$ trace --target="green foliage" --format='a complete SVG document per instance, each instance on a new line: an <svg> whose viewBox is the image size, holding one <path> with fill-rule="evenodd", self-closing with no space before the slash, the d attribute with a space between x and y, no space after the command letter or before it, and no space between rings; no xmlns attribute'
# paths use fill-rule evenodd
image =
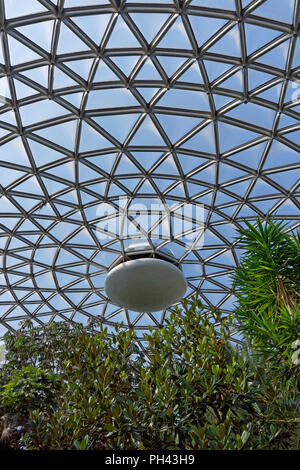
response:
<svg viewBox="0 0 300 470"><path fill-rule="evenodd" d="M31 366L26 366L19 370L14 370L11 374L8 382L3 384L0 390L0 411L4 414L18 415L22 417L28 417L30 410L49 408L55 403L56 397L56 392L59 388L60 384L60 376L37 367Z"/></svg>
<svg viewBox="0 0 300 470"><path fill-rule="evenodd" d="M274 365L286 371L287 367L298 375L299 370L291 360L293 352L292 345L299 338L300 320L300 234L291 236L284 232L285 224L268 219L264 225L260 219L257 219L257 228L246 221L247 228L240 231L241 244L246 251L234 275L234 282L238 303L235 313L240 324L239 329L252 344L255 349L259 350L266 355L266 360L271 361Z"/></svg>
<svg viewBox="0 0 300 470"><path fill-rule="evenodd" d="M155 330L149 338L150 363L147 371L149 387L138 396L142 403L141 409L145 409L143 417L146 423L152 422L154 431L150 435L148 426L145 430L147 437L139 448L159 448L190 449L227 449L284 448L290 445L291 435L286 433L284 427L276 427L277 420L284 419L284 415L299 424L299 410L292 410L288 400L284 402L285 392L296 401L297 393L293 388L294 380L283 384L283 380L275 377L266 365L262 368L252 367L254 359L247 353L232 346L230 342L230 333L234 325L232 318L225 319L220 317L219 313L213 311L204 317L200 316L202 309L201 304L196 300L183 302L184 309L173 314L163 330ZM165 427L166 420L170 421L168 430L163 434L156 431ZM280 405L280 411L275 407ZM270 398L266 399L268 393Z"/></svg>
<svg viewBox="0 0 300 470"><path fill-rule="evenodd" d="M230 332L235 326L232 318L223 319L219 312L212 311L203 316L203 308L197 299L183 302L183 309L175 309L162 330L153 330L148 336L148 357L144 356L137 350L135 333L120 328L111 338L105 330L93 336L84 327L62 337L60 347L48 363L41 349L42 368L24 363L18 372L12 373L8 363L6 368L7 380L1 391L2 395L7 393L6 413L11 405L16 412L24 413L21 405L29 390L29 395L25 407L29 412L28 428L24 438L27 449L98 449L102 450L131 449L167 450L176 449L290 449L299 447L299 402L294 377L287 378L274 374L272 368L246 348L238 348L230 342ZM23 331L24 336L33 338L29 350L45 334L55 342L57 338L49 332L50 326L47 331L28 329ZM53 389L55 397L40 399L48 393L48 378L54 379L53 363L59 379ZM8 355L15 364L19 364L18 350L12 339L8 338L13 355L8 347ZM24 358L25 352L20 350L19 354ZM36 356L35 365L40 362Z"/></svg>
<svg viewBox="0 0 300 470"><path fill-rule="evenodd" d="M133 449L165 450L222 449L299 449L300 411L299 392L295 375L287 376L275 373L272 364L265 362L263 357L248 347L238 347L231 342L230 333L236 325L232 317L225 318L217 311L204 312L201 303L195 298L183 302L182 308L176 308L162 329L153 331L147 336L148 346L147 358L138 351L135 332L118 328L115 335L109 336L107 330L94 334L82 327L71 329L63 325L52 325L42 328L32 328L29 323L17 336L6 335L6 346L8 361L1 370L0 382L1 414L7 416L18 416L27 422L22 432L26 449L47 450L62 449L79 450L96 449L100 450ZM45 355L45 344L51 353Z"/></svg>
<svg viewBox="0 0 300 470"><path fill-rule="evenodd" d="M22 423L23 441L28 449L98 449L102 450L131 449L168 450L219 449L300 449L299 357L300 293L300 235L289 236L283 232L283 224L268 220L264 225L259 219L256 228L247 223L247 228L240 233L246 251L234 276L238 305L235 315L225 318L216 310L205 312L197 298L182 301L182 308L175 308L162 330L153 330L146 337L148 344L147 357L137 349L135 333L121 328L111 337L106 330L96 332L79 325L70 326L64 323L35 328L29 322L15 335L7 334L5 338L6 361L0 370L0 421L6 424L1 431L7 440L9 428ZM238 347L231 342L231 331L238 327L248 339L248 346Z"/></svg>
<svg viewBox="0 0 300 470"><path fill-rule="evenodd" d="M14 334L8 332L5 336L6 361L1 372L7 376L16 369L20 369L27 365L40 367L46 370L54 372L60 369L61 365L65 358L64 342L68 339L76 338L79 333L86 330L79 324L75 324L71 326L64 322L56 323L39 327L34 327L30 321L26 321L23 325L21 329Z"/></svg>
<svg viewBox="0 0 300 470"><path fill-rule="evenodd" d="M7 442L7 434L9 430L11 448L17 449L20 445L21 435L27 430L30 411L37 409L42 410L46 408L50 410L57 405L57 398L61 385L61 378L60 374L65 357L64 344L67 339L74 338L85 329L80 325L69 325L65 323L54 323L48 326L34 327L30 321L26 321L20 330L13 334L9 332L4 336L5 363L0 366L0 421L7 423L0 431L0 446L3 439Z"/></svg>
<svg viewBox="0 0 300 470"><path fill-rule="evenodd" d="M130 433L123 432L124 426L124 412L123 405L127 400L134 401L136 394L135 389L136 377L139 369L137 365L140 361L138 349L134 342L134 334L130 331L120 331L114 337L110 338L106 330L93 337L86 332L79 333L76 338L68 338L64 343L66 354L62 372L62 386L57 401L57 406L55 410L50 412L37 410L31 414L33 431L25 437L29 447L35 449L98 449L133 448Z"/></svg>

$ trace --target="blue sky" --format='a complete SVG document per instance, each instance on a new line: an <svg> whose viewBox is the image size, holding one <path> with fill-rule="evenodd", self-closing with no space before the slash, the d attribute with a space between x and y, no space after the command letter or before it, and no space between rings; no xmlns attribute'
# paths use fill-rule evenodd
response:
<svg viewBox="0 0 300 470"><path fill-rule="evenodd" d="M250 14L275 22L264 25L246 14L249 1L242 1L246 13L242 27L229 19L236 6L234 0L192 0L187 16L173 15L172 1L152 2L165 5L162 13L145 12L142 7L149 2L138 2L141 7L125 9L123 15L114 13L110 1L65 0L65 9L92 7L83 15L68 9L65 21L60 22L54 48L55 19L50 15L35 22L34 16L51 11L37 0L5 0L5 15L9 25L0 45L0 256L0 337L9 327L17 328L22 315L36 314L41 322L69 319L86 323L89 315L103 315L108 319L128 319L127 314L106 301L103 285L107 269L120 253L122 246L117 233L108 233L105 240L99 241L96 228L106 207L110 208L111 226L128 199L149 207L151 198L171 208L187 202L204 206L205 238L201 249L188 249L184 236L172 239L165 220L161 225L163 241L182 262L183 270L189 281L188 295L200 287L205 303L220 306L228 313L232 308L234 299L230 294L229 272L235 266L240 252L234 245L236 226L242 226L244 217L250 220L270 212L286 219L292 227L299 223L299 152L300 138L299 115L299 39L289 34L294 12L294 0L267 0ZM218 15L205 15L201 7L216 9L226 9ZM136 324L143 326L155 321L145 314ZM24 26L19 19L32 14L33 21ZM159 227L149 230L149 237L158 237ZM164 312L155 312L155 317L159 322ZM244 54L249 62L243 69ZM146 218L140 217L140 224L146 223ZM129 312L133 322L137 316Z"/></svg>

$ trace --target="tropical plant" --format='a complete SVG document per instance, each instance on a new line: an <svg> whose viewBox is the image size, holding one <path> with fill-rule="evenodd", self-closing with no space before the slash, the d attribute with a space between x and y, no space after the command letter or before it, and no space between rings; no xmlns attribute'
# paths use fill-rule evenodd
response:
<svg viewBox="0 0 300 470"><path fill-rule="evenodd" d="M20 445L20 438L27 429L30 410L47 408L49 410L55 405L60 383L60 372L65 359L64 342L67 338L75 337L84 328L80 325L69 325L65 323L54 323L48 326L34 327L30 321L26 321L15 334L9 332L5 335L2 356L5 360L0 369L0 418L2 431L0 433L0 445L10 446L14 449L18 449Z"/></svg>
<svg viewBox="0 0 300 470"><path fill-rule="evenodd" d="M235 313L239 323L239 329L256 350L260 350L275 366L284 369L288 367L292 371L298 374L300 369L291 359L294 352L293 346L300 337L300 233L291 235L284 231L286 225L282 222L267 218L264 224L258 217L256 227L245 221L246 229L239 230L239 244L245 251L237 268L234 275L234 282L235 290L238 301Z"/></svg>
<svg viewBox="0 0 300 470"><path fill-rule="evenodd" d="M235 326L234 315L226 318L217 311L205 310L197 298L184 301L182 307L175 309L162 329L153 331L145 337L148 342L147 357L137 348L135 332L119 327L114 335L110 336L106 329L91 334L88 328L76 327L72 332L64 326L52 325L42 328L32 328L29 324L16 336L6 336L8 361L2 369L0 389L0 413L7 424L3 431L5 439L22 423L20 443L27 449L44 450L73 449L123 450L138 449L160 450L233 449L299 449L300 406L295 375L288 377L274 373L274 369L249 347L235 345L231 340L231 331ZM45 337L52 353L47 360L41 341ZM30 358L30 351L39 351L34 358ZM55 332L60 338L59 346ZM27 346L19 349L21 344Z"/></svg>
<svg viewBox="0 0 300 470"><path fill-rule="evenodd" d="M55 402L57 393L60 387L60 376L51 372L47 372L41 368L32 366L26 366L19 370L13 371L8 382L4 383L0 390L0 408L2 412L11 415L17 415L21 417L28 418L29 412L36 409L50 409Z"/></svg>
<svg viewBox="0 0 300 470"><path fill-rule="evenodd" d="M16 370L20 370L23 367L27 366L40 367L49 372L59 371L65 358L64 341L70 338L76 338L80 332L89 330L89 328L85 328L80 324L75 323L71 325L65 322L59 322L37 327L33 327L32 321L28 320L23 323L21 328L13 334L9 332L4 336L5 346L5 362L1 370L2 374L7 377Z"/></svg>
<svg viewBox="0 0 300 470"><path fill-rule="evenodd" d="M164 327L148 335L148 357L141 355L135 344L135 333L119 329L116 335L110 337L106 330L94 335L83 329L62 339L61 347L65 350L64 361L59 361L60 385L55 401L43 408L31 406L30 417L30 427L24 437L27 449L256 449L298 448L299 409L294 378L285 379L275 376L266 364L259 364L251 352L235 347L230 340L230 333L234 325L233 317L223 318L217 310L204 313L202 305L197 299L183 302L183 308L174 311Z"/></svg>

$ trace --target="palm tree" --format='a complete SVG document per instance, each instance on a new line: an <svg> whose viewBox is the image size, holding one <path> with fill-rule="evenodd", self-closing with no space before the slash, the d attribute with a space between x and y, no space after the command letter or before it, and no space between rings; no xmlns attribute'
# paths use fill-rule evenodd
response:
<svg viewBox="0 0 300 470"><path fill-rule="evenodd" d="M293 352L292 347L293 342L300 338L300 233L290 235L284 231L286 225L282 222L273 220L268 217L264 223L258 217L256 227L246 221L246 229L239 230L239 238L240 244L245 251L241 259L240 265L236 270L233 277L235 290L237 298L237 307L235 311L241 330L256 348L272 356L280 365L284 357L290 361Z"/></svg>

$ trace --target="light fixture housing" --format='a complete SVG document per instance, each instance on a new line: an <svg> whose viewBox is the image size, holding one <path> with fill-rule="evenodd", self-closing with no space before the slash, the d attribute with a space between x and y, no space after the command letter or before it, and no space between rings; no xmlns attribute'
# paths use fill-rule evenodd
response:
<svg viewBox="0 0 300 470"><path fill-rule="evenodd" d="M178 302L185 294L187 287L187 282L182 272L178 263L174 258L170 250L163 249L159 250L154 250L148 245L143 243L139 244L130 245L126 251L125 256L121 257L112 265L105 282L105 290L112 303L127 309L138 312L153 312L163 310Z"/></svg>

